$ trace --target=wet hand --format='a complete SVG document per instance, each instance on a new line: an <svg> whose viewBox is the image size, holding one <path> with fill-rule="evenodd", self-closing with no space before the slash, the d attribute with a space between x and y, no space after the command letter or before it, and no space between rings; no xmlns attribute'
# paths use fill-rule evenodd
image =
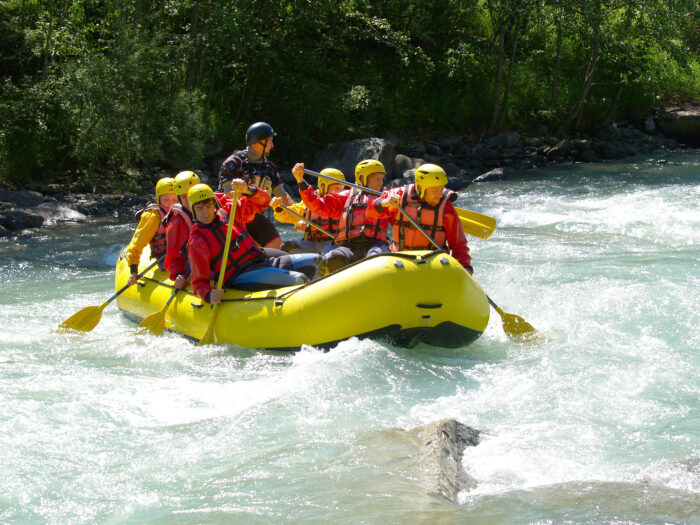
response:
<svg viewBox="0 0 700 525"><path fill-rule="evenodd" d="M281 197L275 197L271 199L270 204L270 206L274 209L272 210L277 210L282 203L283 205L283 198Z"/></svg>
<svg viewBox="0 0 700 525"><path fill-rule="evenodd" d="M178 275L175 280L174 283L175 288L179 289L183 289L186 285L187 283L187 279L182 275Z"/></svg>
<svg viewBox="0 0 700 525"><path fill-rule="evenodd" d="M136 274L130 274L127 280L127 284L130 285L135 285L138 279L138 275Z"/></svg>
<svg viewBox="0 0 700 525"><path fill-rule="evenodd" d="M230 188L229 194L235 191L240 194L244 194L246 195L250 194L247 183L242 179L234 179L230 181L231 185L231 190Z"/></svg>
<svg viewBox="0 0 700 525"><path fill-rule="evenodd" d="M297 182L297 183L301 183L303 181L304 169L305 168L304 163L296 163L292 169L292 173Z"/></svg>
<svg viewBox="0 0 700 525"><path fill-rule="evenodd" d="M224 290L215 288L211 290L210 295L210 303L214 304L222 302L221 301L221 299L223 295L223 291Z"/></svg>
<svg viewBox="0 0 700 525"><path fill-rule="evenodd" d="M395 209L398 207L400 202L398 197L394 196L393 196L382 199L381 203L382 207L391 209Z"/></svg>

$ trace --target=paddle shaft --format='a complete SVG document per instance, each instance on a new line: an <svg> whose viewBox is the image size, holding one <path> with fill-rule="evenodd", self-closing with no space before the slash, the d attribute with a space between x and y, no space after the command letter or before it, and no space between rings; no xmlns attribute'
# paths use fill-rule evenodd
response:
<svg viewBox="0 0 700 525"><path fill-rule="evenodd" d="M170 297L164 306L162 310L165 311L171 303L173 301L180 290L181 289L175 288Z"/></svg>
<svg viewBox="0 0 700 525"><path fill-rule="evenodd" d="M223 256L222 257L221 267L216 288L220 290L223 288L223 283L226 271L226 267L231 241L232 232L238 200L238 192L234 191L232 207L229 218ZM198 345L208 344L215 340L215 334L213 329L217 314L218 314L218 307L220 303L213 304L209 324L207 330Z"/></svg>
<svg viewBox="0 0 700 525"><path fill-rule="evenodd" d="M282 209L288 212L306 223L320 231L331 238L336 239L334 235L322 227L316 224L312 221L306 218L292 210L284 205L280 204L276 207Z"/></svg>
<svg viewBox="0 0 700 525"><path fill-rule="evenodd" d="M224 251L222 258L222 264L217 283L217 288L222 289L226 270L226 266L231 242L232 228L235 221L235 214L237 206L238 197L238 193L236 190L234 193L232 207L229 219L225 244Z"/></svg>
<svg viewBox="0 0 700 525"><path fill-rule="evenodd" d="M137 275L137 279L142 277L146 273L160 262L165 258L165 254L153 262ZM112 296L106 301L102 304L105 306L116 298L128 288L132 285L126 284Z"/></svg>

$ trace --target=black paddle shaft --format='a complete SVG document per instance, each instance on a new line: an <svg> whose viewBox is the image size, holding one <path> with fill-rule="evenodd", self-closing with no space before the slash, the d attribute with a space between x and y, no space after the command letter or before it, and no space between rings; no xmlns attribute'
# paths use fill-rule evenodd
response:
<svg viewBox="0 0 700 525"><path fill-rule="evenodd" d="M165 258L165 254L156 260L148 266L141 272L137 275L137 279L140 278L147 272L155 266ZM126 284L104 303L107 304L114 300L117 297L127 289L131 285Z"/></svg>

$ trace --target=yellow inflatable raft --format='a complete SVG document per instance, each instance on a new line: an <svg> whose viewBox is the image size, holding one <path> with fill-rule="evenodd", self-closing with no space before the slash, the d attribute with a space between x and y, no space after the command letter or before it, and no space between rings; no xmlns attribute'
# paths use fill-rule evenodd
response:
<svg viewBox="0 0 700 525"><path fill-rule="evenodd" d="M215 323L217 341L249 348L270 349L295 349L304 344L327 348L349 337L379 337L401 346L410 347L420 342L448 348L462 347L476 340L486 328L489 318L489 304L486 296L477 283L454 258L442 252L412 252L380 255L360 261L337 272L305 285L258 292L248 292L232 289L226 289ZM154 268L117 298L118 307L130 318L138 322L162 309L175 289L166 272ZM168 308L165 318L165 328L197 340L206 333L211 313L211 306L205 303L188 288L179 292ZM125 286L130 270L123 252L116 265L115 290ZM145 249L141 261L142 270L150 263L150 251Z"/></svg>

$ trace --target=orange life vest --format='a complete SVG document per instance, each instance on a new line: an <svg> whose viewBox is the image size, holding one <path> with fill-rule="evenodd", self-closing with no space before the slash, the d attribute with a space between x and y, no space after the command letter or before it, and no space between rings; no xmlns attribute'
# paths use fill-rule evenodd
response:
<svg viewBox="0 0 700 525"><path fill-rule="evenodd" d="M226 271L223 283L227 283L233 278L251 264L265 260L266 256L258 246L245 228L234 222L232 232ZM217 281L220 272L228 225L228 218L225 212L219 208L216 218L210 225L195 221L192 232L200 232L205 239L213 255L210 265L212 275L211 280Z"/></svg>
<svg viewBox="0 0 700 525"><path fill-rule="evenodd" d="M447 203L455 192L445 189L439 203L435 206L431 206L418 199L415 184L404 186L401 205L410 217L416 221L443 249L448 243L443 221L443 214ZM433 249L434 247L430 241L406 219L403 213L399 212L393 228L393 238L394 244L392 248L397 250Z"/></svg>
<svg viewBox="0 0 700 525"><path fill-rule="evenodd" d="M150 242L151 252L151 256L153 259L157 259L166 253L166 241L165 228L163 221L166 216L164 209L158 205L153 203L136 212L136 217L140 218L141 214L148 210L157 210L159 213L161 218L158 229Z"/></svg>
<svg viewBox="0 0 700 525"><path fill-rule="evenodd" d="M387 227L389 222L385 219L381 219L375 220L366 218L366 209L369 203L373 201L374 197L369 194L356 189L352 189L346 201L340 218L339 233L336 239L337 244L341 244L345 241L366 240L377 240L383 242L387 242L388 234Z"/></svg>
<svg viewBox="0 0 700 525"><path fill-rule="evenodd" d="M305 218L313 222L335 236L337 236L339 231L339 220L326 216L316 214L312 212L307 207L305 214ZM309 240L319 242L324 242L330 240L330 238L319 230L307 224L306 224L304 232L304 240Z"/></svg>

